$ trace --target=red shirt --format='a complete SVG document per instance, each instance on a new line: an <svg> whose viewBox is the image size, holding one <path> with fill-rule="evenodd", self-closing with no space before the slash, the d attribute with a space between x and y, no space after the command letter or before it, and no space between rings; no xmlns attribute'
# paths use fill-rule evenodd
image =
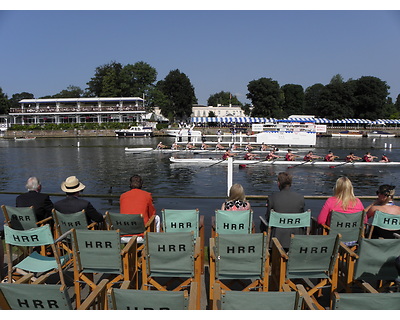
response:
<svg viewBox="0 0 400 320"><path fill-rule="evenodd" d="M146 224L151 216L156 214L156 210L154 206L152 196L149 192L139 189L132 189L124 193L120 197L120 213L125 214L142 214L144 218L144 223Z"/></svg>

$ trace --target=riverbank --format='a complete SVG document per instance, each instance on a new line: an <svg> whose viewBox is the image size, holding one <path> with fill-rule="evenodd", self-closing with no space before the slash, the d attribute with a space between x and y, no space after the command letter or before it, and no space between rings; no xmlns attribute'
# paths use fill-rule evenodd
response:
<svg viewBox="0 0 400 320"><path fill-rule="evenodd" d="M19 131L14 131L9 128L2 137L5 139L13 139L17 137L56 138L65 138L88 137L116 137L115 130L111 129L97 130L80 130L76 129L66 130L41 130ZM329 137L334 133L338 133L345 130L357 130L365 136L369 133L374 131L383 130L388 133L395 134L396 137L400 137L400 128L381 128L374 127L366 129L362 129L355 127L342 127L328 128L326 133L317 134L318 136ZM204 135L215 135L219 128L209 127L197 127L193 129L202 131ZM167 136L162 130L154 131L154 137L160 137ZM228 127L220 129L224 133L230 133L230 129Z"/></svg>

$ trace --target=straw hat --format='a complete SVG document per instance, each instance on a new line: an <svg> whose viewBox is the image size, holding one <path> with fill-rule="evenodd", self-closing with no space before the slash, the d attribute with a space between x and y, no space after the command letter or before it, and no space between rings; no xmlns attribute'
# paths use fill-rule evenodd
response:
<svg viewBox="0 0 400 320"><path fill-rule="evenodd" d="M85 185L80 182L76 177L77 176L69 176L61 185L61 189L65 192L70 193L74 193L82 190L85 189Z"/></svg>

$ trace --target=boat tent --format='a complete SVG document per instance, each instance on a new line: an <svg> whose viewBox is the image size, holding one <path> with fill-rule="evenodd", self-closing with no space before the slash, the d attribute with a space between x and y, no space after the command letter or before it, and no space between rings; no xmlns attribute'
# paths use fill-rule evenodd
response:
<svg viewBox="0 0 400 320"><path fill-rule="evenodd" d="M251 117L192 117L191 120L192 123L256 123L297 122L313 122L316 124L358 124L377 125L381 125L392 124L396 125L400 124L400 119L380 119L373 121L366 119L357 119L353 118L339 119L332 120L324 118L293 118L277 119L273 118Z"/></svg>

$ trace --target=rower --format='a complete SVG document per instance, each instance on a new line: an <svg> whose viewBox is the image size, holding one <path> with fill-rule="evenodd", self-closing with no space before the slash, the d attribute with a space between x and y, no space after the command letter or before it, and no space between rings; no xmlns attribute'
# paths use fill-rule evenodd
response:
<svg viewBox="0 0 400 320"><path fill-rule="evenodd" d="M390 162L389 158L384 154L383 153L381 160L378 162Z"/></svg>
<svg viewBox="0 0 400 320"><path fill-rule="evenodd" d="M230 157L234 157L234 154L232 153L231 152L229 149L226 149L226 150L222 157L223 160L226 160Z"/></svg>
<svg viewBox="0 0 400 320"><path fill-rule="evenodd" d="M303 160L306 161L313 161L320 158L319 156L314 155L312 151L310 151L304 156Z"/></svg>
<svg viewBox="0 0 400 320"><path fill-rule="evenodd" d="M250 143L248 143L245 148L245 152L246 151L252 152L251 151L253 148Z"/></svg>
<svg viewBox="0 0 400 320"><path fill-rule="evenodd" d="M191 150L195 149L195 145L194 147L190 142L188 144L187 142L186 149L187 150Z"/></svg>
<svg viewBox="0 0 400 320"><path fill-rule="evenodd" d="M201 146L201 150L207 150L209 146L208 146L204 141Z"/></svg>
<svg viewBox="0 0 400 320"><path fill-rule="evenodd" d="M216 150L224 150L225 149L218 141L218 144L216 146Z"/></svg>
<svg viewBox="0 0 400 320"><path fill-rule="evenodd" d="M176 142L174 143L173 144L171 147L172 150L179 150L180 147L179 144L177 144Z"/></svg>
<svg viewBox="0 0 400 320"><path fill-rule="evenodd" d="M288 149L287 154L285 156L285 160L288 161L295 161L296 156L297 157L299 157L293 154L291 149Z"/></svg>
<svg viewBox="0 0 400 320"><path fill-rule="evenodd" d="M332 151L328 151L328 154L324 157L324 161L328 161L331 162L335 160L335 159L339 157L337 156L335 156Z"/></svg>
<svg viewBox="0 0 400 320"><path fill-rule="evenodd" d="M356 157L352 151L350 154L346 156L345 161L348 162L354 162L356 160L361 160L361 158L357 156Z"/></svg>
<svg viewBox="0 0 400 320"><path fill-rule="evenodd" d="M276 159L281 157L277 155L276 156L274 149L271 149L269 153L266 157L266 160L270 161Z"/></svg>
<svg viewBox="0 0 400 320"><path fill-rule="evenodd" d="M373 160L377 158L376 156L372 156L370 152L368 152L363 156L362 160L365 162L373 162Z"/></svg>
<svg viewBox="0 0 400 320"><path fill-rule="evenodd" d="M247 151L244 157L244 160L254 160L255 158L257 156L249 151Z"/></svg>
<svg viewBox="0 0 400 320"><path fill-rule="evenodd" d="M159 142L156 148L157 148L158 150L163 149L168 147L161 142Z"/></svg>

